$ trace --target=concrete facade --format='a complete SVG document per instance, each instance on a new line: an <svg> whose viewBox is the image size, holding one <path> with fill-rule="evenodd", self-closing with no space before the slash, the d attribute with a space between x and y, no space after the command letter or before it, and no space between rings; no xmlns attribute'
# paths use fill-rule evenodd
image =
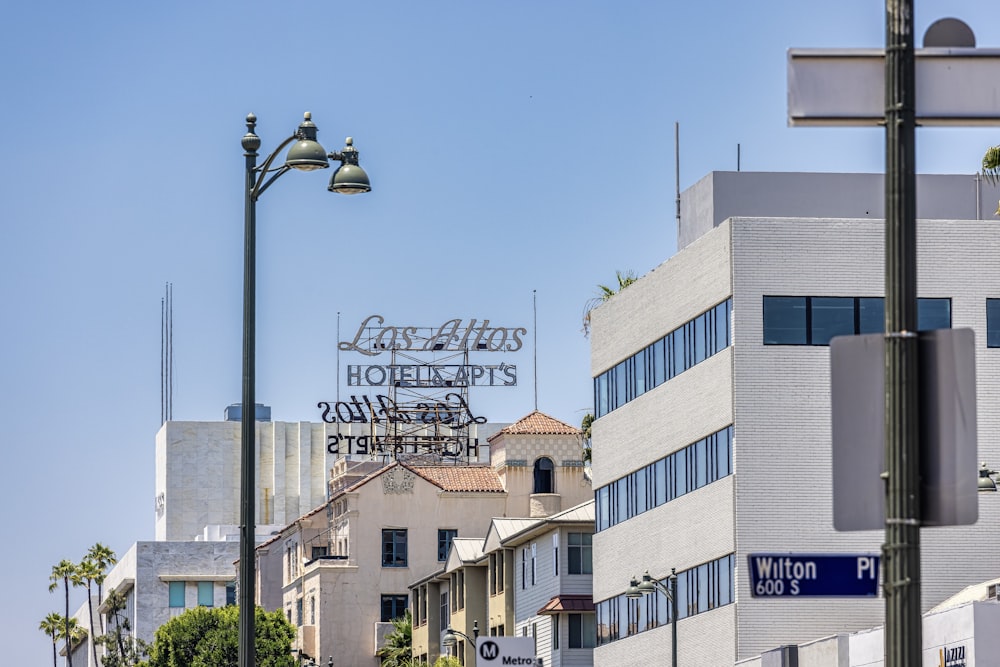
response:
<svg viewBox="0 0 1000 667"><path fill-rule="evenodd" d="M763 296L877 297L883 295L883 222L880 218L881 175L711 174L682 195L681 251L592 312L592 374L595 378L725 300L731 300L730 346L601 416L591 426L595 492L732 424L732 473L607 528L595 534L594 602L620 599L631 576L647 571L661 579L674 568L683 575L716 559L732 556L734 602L681 617L678 626L679 653L685 664L728 665L779 646L880 625L884 611L884 599L806 598L765 599L751 596L746 556L752 553L879 553L883 531L836 532L832 525L829 346L763 344ZM986 348L986 299L1000 297L1000 229L995 221L973 220L999 192L969 177L923 176L919 179L919 223L919 296L951 299L951 325L975 330L980 460L1000 461L1000 443L997 439L1000 350ZM996 576L1000 535L988 529L1000 518L1000 505L983 498L978 525L923 530L923 610L929 609L956 589ZM596 665L668 664L671 629L665 625L647 630L639 610L638 631L622 616L619 638L595 649Z"/></svg>
<svg viewBox="0 0 1000 667"><path fill-rule="evenodd" d="M156 464L155 487L156 505L155 540L196 540L207 525L239 525L239 505L240 421L217 422L166 422L156 436ZM372 449L371 425L354 423L270 422L257 421L256 426L257 466L258 485L255 506L256 524L285 526L326 501L330 471L341 458L388 460L392 455ZM466 457L476 461L488 461L488 438L507 424L471 424L468 433L474 447ZM383 429L375 428L376 435L383 435Z"/></svg>

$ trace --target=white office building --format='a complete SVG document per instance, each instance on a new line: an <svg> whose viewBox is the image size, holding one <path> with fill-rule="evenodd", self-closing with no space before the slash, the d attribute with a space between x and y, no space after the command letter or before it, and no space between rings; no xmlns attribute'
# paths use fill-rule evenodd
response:
<svg viewBox="0 0 1000 667"><path fill-rule="evenodd" d="M748 570L749 554L880 554L883 531L837 532L833 526L829 341L831 336L882 331L884 285L884 192L881 174L795 174L713 172L682 194L678 253L591 313L595 419L592 430L596 523L593 582L597 619L596 666L669 665L671 652L670 606L662 593L631 601L625 594L631 576L667 577L674 568L678 574L678 651L681 664L730 665L781 646L882 625L885 601L882 597L753 597ZM980 459L999 468L1000 374L1000 222L991 216L1000 192L971 176L919 176L917 182L919 327L974 329ZM1000 494L982 494L977 525L922 530L922 612L966 586L998 576Z"/></svg>

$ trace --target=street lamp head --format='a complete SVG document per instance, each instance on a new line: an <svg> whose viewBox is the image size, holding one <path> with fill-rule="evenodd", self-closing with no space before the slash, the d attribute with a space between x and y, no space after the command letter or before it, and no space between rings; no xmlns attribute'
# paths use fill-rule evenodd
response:
<svg viewBox="0 0 1000 667"><path fill-rule="evenodd" d="M653 593L658 589L648 570L643 574L641 582L637 586L638 590L645 594Z"/></svg>
<svg viewBox="0 0 1000 667"><path fill-rule="evenodd" d="M352 137L347 137L345 146L340 153L334 153L329 156L341 160L341 166L334 172L328 187L328 191L344 194L356 194L369 192L371 188L369 177L363 168L359 167L359 153L353 146L353 141Z"/></svg>
<svg viewBox="0 0 1000 667"><path fill-rule="evenodd" d="M305 112L304 118L296 133L297 142L288 150L285 163L287 167L293 168L303 171L310 171L329 167L326 151L316 140L317 126L311 121L311 112Z"/></svg>
<svg viewBox="0 0 1000 667"><path fill-rule="evenodd" d="M457 642L457 638L454 631L450 625L446 629L441 641L442 645L449 648L455 646Z"/></svg>
<svg viewBox="0 0 1000 667"><path fill-rule="evenodd" d="M633 576L627 589L625 594L627 598L634 599L643 597L643 593L639 588L637 579Z"/></svg>
<svg viewBox="0 0 1000 667"><path fill-rule="evenodd" d="M978 492L997 492L997 483L992 479L992 475L997 473L996 471L990 470L987 466L985 462L983 462L979 471L978 486Z"/></svg>

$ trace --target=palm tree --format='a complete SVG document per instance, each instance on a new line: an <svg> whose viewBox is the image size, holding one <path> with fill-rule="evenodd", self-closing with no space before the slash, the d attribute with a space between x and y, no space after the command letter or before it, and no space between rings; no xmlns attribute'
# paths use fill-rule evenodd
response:
<svg viewBox="0 0 1000 667"><path fill-rule="evenodd" d="M78 581L86 588L87 592L88 616L90 637L96 637L93 614L92 595L92 586L94 582L99 580L103 581L104 575L103 571L99 569L97 564L93 561L85 558L78 566L74 581ZM97 646L96 642L91 642L93 657L93 664L98 666L97 650Z"/></svg>
<svg viewBox="0 0 1000 667"><path fill-rule="evenodd" d="M98 600L99 605L103 602L103 594L102 587L106 577L106 572L108 567L117 563L116 553L105 545L99 542L93 545L88 551L83 562L89 562L94 565L98 574L93 580L97 584ZM101 618L102 626L102 635L106 630L103 615ZM90 590L88 585L88 595ZM93 627L91 631L93 635Z"/></svg>
<svg viewBox="0 0 1000 667"><path fill-rule="evenodd" d="M71 621L69 609L69 587L71 578L75 577L77 566L69 560L64 559L59 563L51 568L49 592L53 592L58 587L61 580L65 591L65 606L64 631L61 635L67 638L72 637L71 626ZM72 659L70 647L67 642L67 666L72 667Z"/></svg>
<svg viewBox="0 0 1000 667"><path fill-rule="evenodd" d="M57 647L58 639L61 635L64 629L65 624L62 615L57 612L51 612L40 622L39 629L52 639L52 647L53 667L57 666Z"/></svg>
<svg viewBox="0 0 1000 667"><path fill-rule="evenodd" d="M598 285L598 295L588 300L585 304L583 318L583 332L585 336L589 336L590 328L590 316L593 309L610 299L622 290L632 284L638 279L633 271L624 272L616 271L616 276L618 284L616 288L603 285Z"/></svg>
<svg viewBox="0 0 1000 667"><path fill-rule="evenodd" d="M1000 179L1000 144L987 149L982 161L982 173L990 183L996 184ZM1000 216L1000 204L995 214Z"/></svg>
<svg viewBox="0 0 1000 667"><path fill-rule="evenodd" d="M71 661L71 655L73 651L79 644L82 640L88 636L85 628L80 627L76 618L68 618L68 623L64 623L65 627L60 633L60 638L66 641L66 647L67 659Z"/></svg>
<svg viewBox="0 0 1000 667"><path fill-rule="evenodd" d="M385 644L376 651L376 655L381 659L381 667L409 667L412 663L412 620L411 613L408 608L402 617L392 619L393 630L386 635Z"/></svg>
<svg viewBox="0 0 1000 667"><path fill-rule="evenodd" d="M1000 145L988 148L982 160L982 165L983 175L992 183L996 183L1000 178Z"/></svg>
<svg viewBox="0 0 1000 667"><path fill-rule="evenodd" d="M595 419L594 415L592 413L588 413L582 418L581 428L583 435L583 459L585 463L590 463L592 459L591 434L592 424Z"/></svg>

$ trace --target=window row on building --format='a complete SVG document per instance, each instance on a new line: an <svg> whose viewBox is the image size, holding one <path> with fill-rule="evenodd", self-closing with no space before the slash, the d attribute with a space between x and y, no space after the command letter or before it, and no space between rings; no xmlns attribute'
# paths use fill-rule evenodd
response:
<svg viewBox="0 0 1000 667"><path fill-rule="evenodd" d="M171 609L182 609L186 607L186 595L188 583L194 584L197 589L196 606L215 607L215 582L209 581L188 582L184 581L169 581L168 586L168 604ZM232 605L236 604L235 582L225 583L226 589L226 605Z"/></svg>
<svg viewBox="0 0 1000 667"><path fill-rule="evenodd" d="M596 620L597 644L602 645L664 625L675 621L670 616L670 601L665 592L659 590L638 598L629 598L624 593L596 604ZM721 558L711 561L677 574L678 617L684 618L715 609L734 602L734 555L730 554ZM663 585L668 586L668 579L663 579Z"/></svg>
<svg viewBox="0 0 1000 667"><path fill-rule="evenodd" d="M599 532L733 473L732 454L733 427L730 425L682 449L672 453L595 491L596 532Z"/></svg>
<svg viewBox="0 0 1000 667"><path fill-rule="evenodd" d="M727 299L677 328L594 379L594 394L595 416L598 419L729 346L731 342L731 299Z"/></svg>
<svg viewBox="0 0 1000 667"><path fill-rule="evenodd" d="M768 345L828 345L833 336L878 333L884 332L885 320L884 297L763 296L763 344ZM924 331L929 330L951 328L951 300L947 298L919 298L917 308L918 330Z"/></svg>
<svg viewBox="0 0 1000 667"><path fill-rule="evenodd" d="M408 529L382 529L382 567L408 567ZM437 529L437 561L446 561L452 540L457 537L458 533L457 529ZM316 558L314 549L314 558Z"/></svg>

